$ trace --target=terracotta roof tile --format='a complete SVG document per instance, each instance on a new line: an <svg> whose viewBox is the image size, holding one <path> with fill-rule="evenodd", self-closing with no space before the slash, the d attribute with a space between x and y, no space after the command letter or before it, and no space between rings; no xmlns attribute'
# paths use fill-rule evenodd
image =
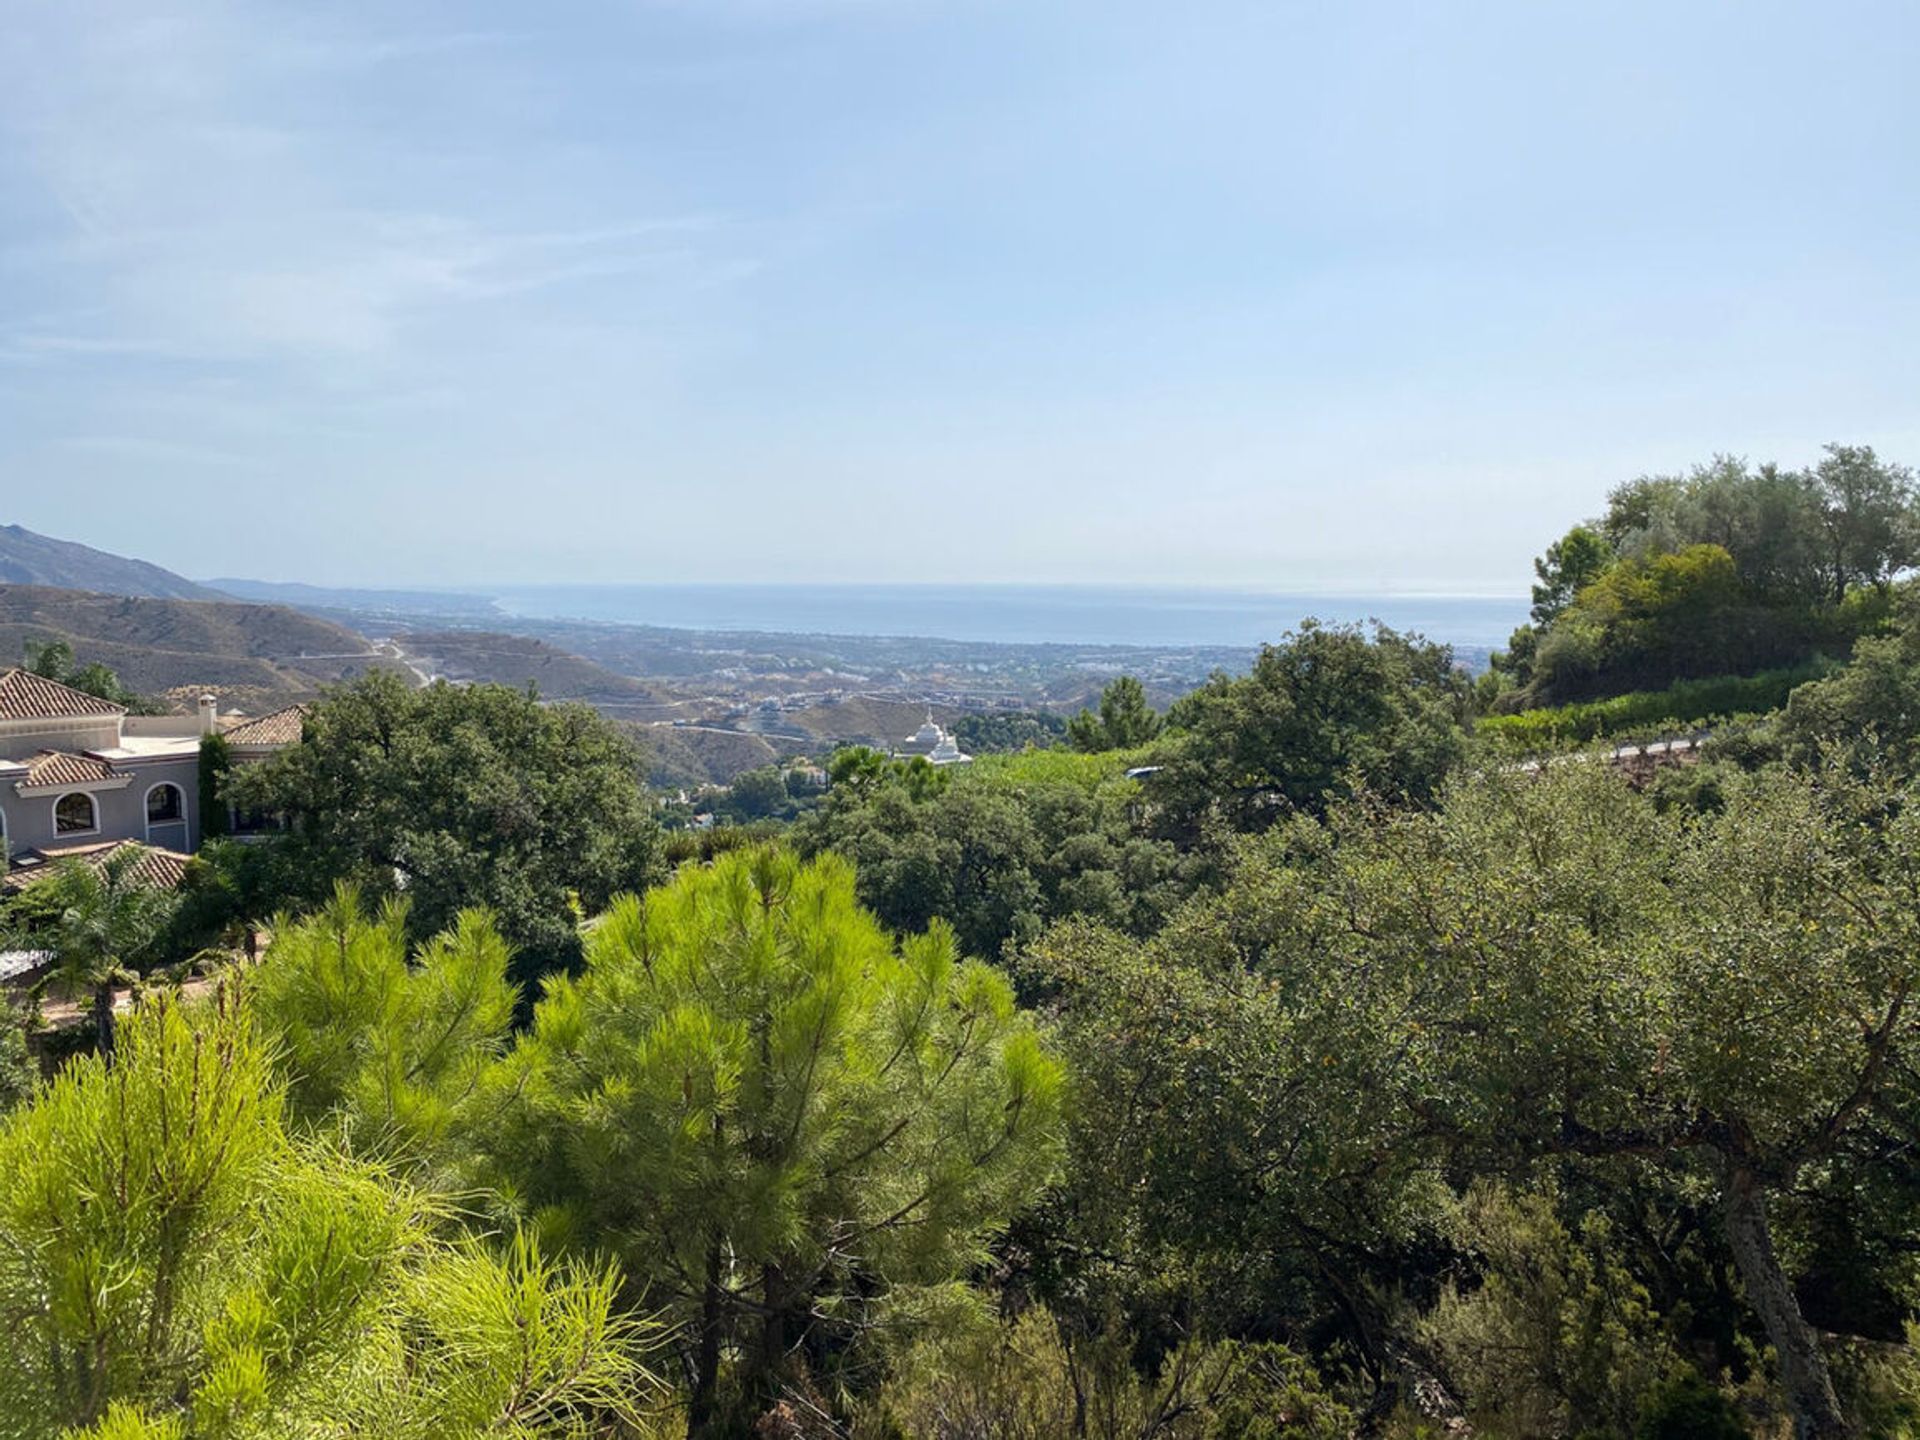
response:
<svg viewBox="0 0 1920 1440"><path fill-rule="evenodd" d="M119 840L78 846L46 847L39 851L46 863L0 878L0 890L16 893L59 872L60 862L74 860L97 870L113 855L130 846L144 852L133 874L137 883L163 889L177 888L183 879L189 858L184 854L141 844L132 840Z"/></svg>
<svg viewBox="0 0 1920 1440"><path fill-rule="evenodd" d="M18 668L0 671L0 720L45 719L123 715L126 709L112 702Z"/></svg>
<svg viewBox="0 0 1920 1440"><path fill-rule="evenodd" d="M302 737L303 721L306 705L295 704L257 718L244 720L224 731L225 738L232 744L246 746L282 746L297 743Z"/></svg>
<svg viewBox="0 0 1920 1440"><path fill-rule="evenodd" d="M111 763L93 756L73 754L54 750L42 750L28 762L28 775L23 783L28 786L85 785L119 778Z"/></svg>

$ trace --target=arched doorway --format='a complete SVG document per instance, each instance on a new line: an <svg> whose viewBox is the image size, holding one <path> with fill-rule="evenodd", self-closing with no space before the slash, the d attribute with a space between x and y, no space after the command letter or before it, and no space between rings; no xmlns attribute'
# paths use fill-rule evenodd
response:
<svg viewBox="0 0 1920 1440"><path fill-rule="evenodd" d="M180 852L188 850L187 812L184 789L172 782L162 782L149 787L145 799L145 838L148 845Z"/></svg>

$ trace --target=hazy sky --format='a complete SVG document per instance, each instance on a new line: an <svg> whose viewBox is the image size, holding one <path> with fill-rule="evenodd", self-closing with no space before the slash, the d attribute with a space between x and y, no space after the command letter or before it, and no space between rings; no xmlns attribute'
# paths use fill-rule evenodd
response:
<svg viewBox="0 0 1920 1440"><path fill-rule="evenodd" d="M1165 581L1303 588L1518 590L1530 556L1617 480L1729 451L1802 463L1826 440L1865 441L1920 464L1920 5L1821 3L1219 3L1191 0L633 0L622 3L178 3L0 0L0 517L187 571L344 583L776 579Z"/></svg>

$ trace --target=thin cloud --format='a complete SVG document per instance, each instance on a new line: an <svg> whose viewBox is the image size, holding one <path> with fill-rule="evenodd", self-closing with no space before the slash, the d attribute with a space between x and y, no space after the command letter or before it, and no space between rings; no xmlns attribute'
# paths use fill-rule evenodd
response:
<svg viewBox="0 0 1920 1440"><path fill-rule="evenodd" d="M447 359L415 347L440 318L547 290L596 284L616 290L602 310L628 310L619 292L704 293L751 272L752 258L729 253L738 236L709 213L596 214L593 198L552 193L548 205L580 212L548 223L501 169L508 160L473 136L464 150L447 148L450 134L369 133L332 102L339 83L325 72L347 65L429 62L458 66L464 52L511 51L516 32L488 30L402 35L355 33L332 16L272 26L218 3L184 17L131 18L82 4L74 12L40 17L0 57L0 131L12 130L62 223L0 251L0 261L30 278L25 290L86 292L111 312L99 335L20 334L0 341L0 358L15 365L52 357L306 360L336 356L382 361L382 384L397 365L437 370ZM436 194L455 202L442 211L418 208Z"/></svg>
<svg viewBox="0 0 1920 1440"><path fill-rule="evenodd" d="M320 68L346 68L383 65L388 63L446 55L463 51L491 49L524 42L528 37L526 32L491 30L372 37L356 40L321 40L287 45L282 56L287 60Z"/></svg>
<svg viewBox="0 0 1920 1440"><path fill-rule="evenodd" d="M149 360L205 361L226 358L220 352L187 346L171 340L120 336L98 336L20 333L0 342L0 356L23 362L69 359L115 358Z"/></svg>
<svg viewBox="0 0 1920 1440"><path fill-rule="evenodd" d="M256 463L247 456L199 444L178 442L157 437L122 435L85 435L58 438L53 443L58 447L77 452L145 463L209 465L236 467Z"/></svg>

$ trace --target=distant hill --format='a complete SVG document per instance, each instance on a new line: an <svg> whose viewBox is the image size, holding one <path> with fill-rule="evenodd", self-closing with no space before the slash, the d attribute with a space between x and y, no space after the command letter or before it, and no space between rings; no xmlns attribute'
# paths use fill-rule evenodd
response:
<svg viewBox="0 0 1920 1440"><path fill-rule="evenodd" d="M474 617L497 616L501 613L493 598L468 592L316 586L297 582L280 582L235 578L218 578L207 582L224 594L251 601L290 605L311 611L350 612L359 615L429 617Z"/></svg>
<svg viewBox="0 0 1920 1440"><path fill-rule="evenodd" d="M220 592L149 563L107 553L82 544L46 537L16 525L0 526L0 584L55 587L104 594L191 600L215 600L227 598Z"/></svg>
<svg viewBox="0 0 1920 1440"><path fill-rule="evenodd" d="M803 748L780 737L770 737L718 729L626 722L626 727L637 738L645 753L649 783L662 788L691 787L707 783L728 784L742 772L775 762Z"/></svg>
<svg viewBox="0 0 1920 1440"><path fill-rule="evenodd" d="M415 664L449 680L490 682L518 686L534 683L543 698L630 704L655 700L657 695L648 685L534 638L481 631L455 630L404 630L394 637Z"/></svg>
<svg viewBox="0 0 1920 1440"><path fill-rule="evenodd" d="M785 714L782 718L789 726L802 730L826 747L857 743L887 749L917 731L928 716L929 706L916 700L898 700L877 696L855 695L842 700L825 702ZM962 712L949 706L939 705L931 707L935 720L950 727Z"/></svg>
<svg viewBox="0 0 1920 1440"><path fill-rule="evenodd" d="M398 668L397 663L371 654L363 638L343 627L283 606L113 595L38 586L0 585L0 665L17 662L28 641L67 640L81 665L98 661L114 669L124 684L146 695L192 686L222 692L245 689L256 696L285 697L311 693L321 686L377 668Z"/></svg>

